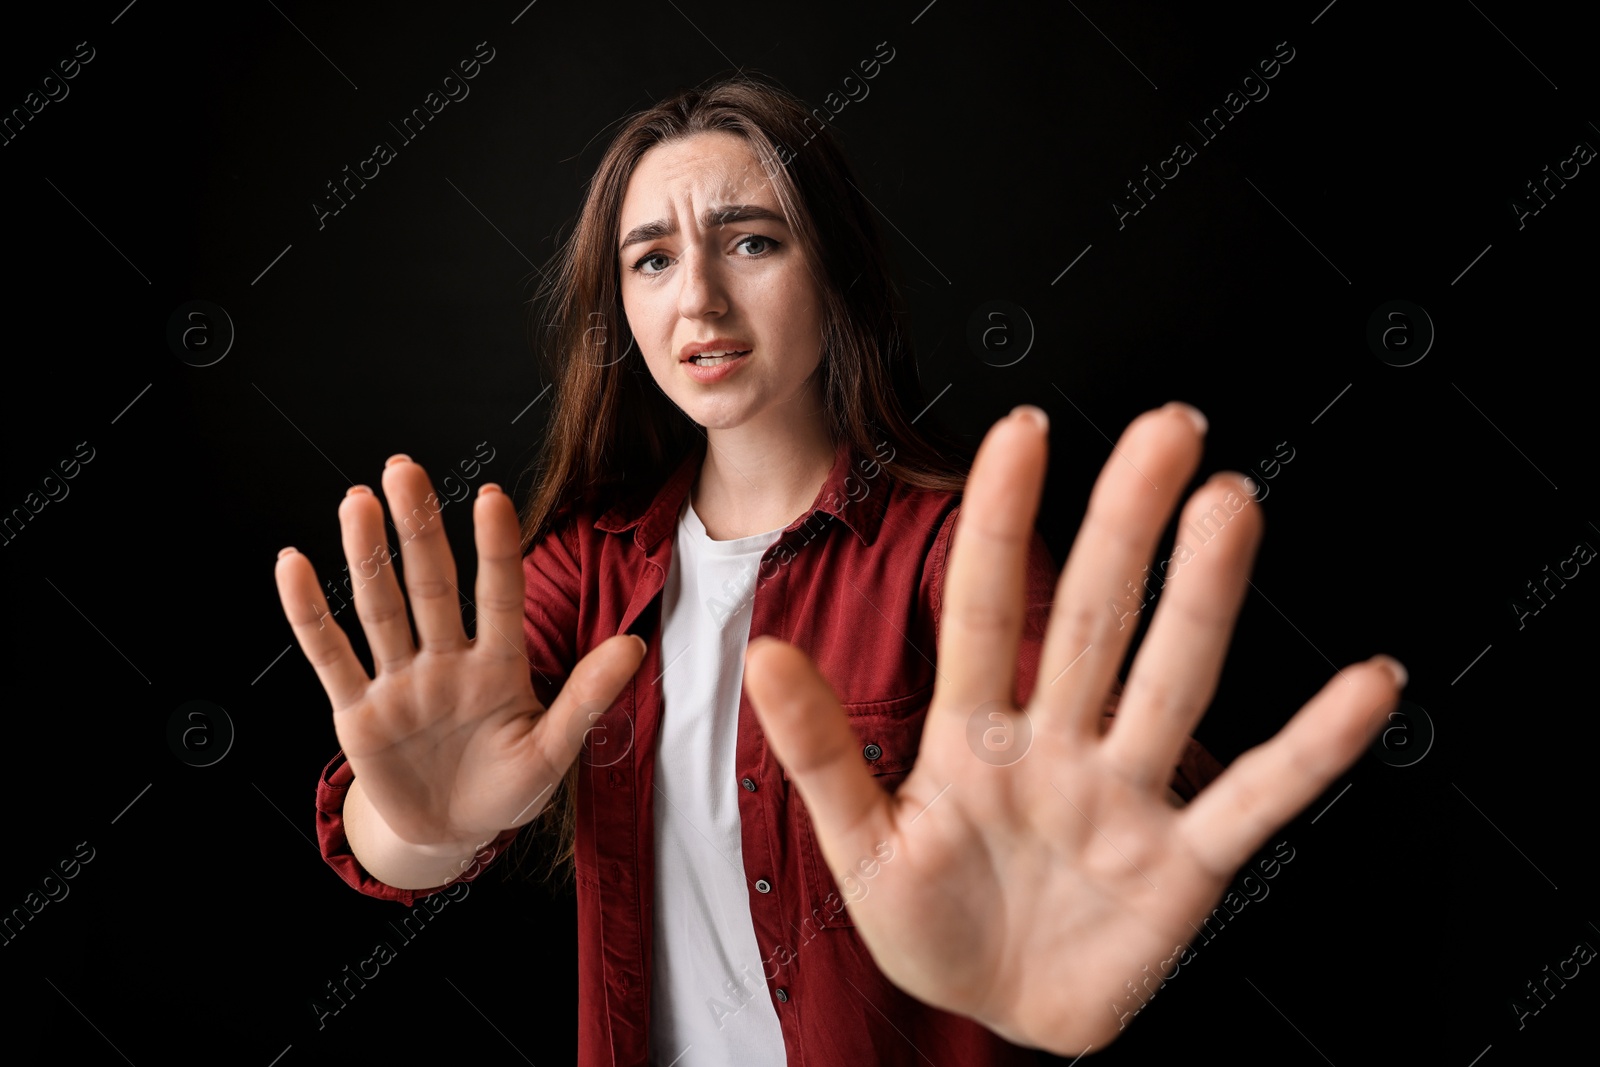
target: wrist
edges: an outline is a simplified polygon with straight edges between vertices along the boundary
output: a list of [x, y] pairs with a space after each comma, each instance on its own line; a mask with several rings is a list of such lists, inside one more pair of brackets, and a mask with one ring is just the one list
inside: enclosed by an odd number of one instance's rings
[[346, 795], [343, 814], [345, 833], [351, 852], [371, 876], [391, 887], [405, 889], [429, 889], [450, 883], [472, 868], [480, 851], [494, 837], [455, 837], [441, 842], [421, 843], [407, 841], [393, 830], [361, 789], [357, 778]]

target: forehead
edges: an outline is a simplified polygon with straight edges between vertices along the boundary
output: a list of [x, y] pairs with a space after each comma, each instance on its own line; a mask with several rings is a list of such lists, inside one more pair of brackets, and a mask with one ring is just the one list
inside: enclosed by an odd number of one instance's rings
[[749, 203], [778, 208], [778, 201], [764, 170], [743, 138], [726, 131], [706, 131], [653, 147], [642, 155], [630, 178], [622, 203], [620, 229], [625, 232], [632, 226], [669, 211], [681, 204]]

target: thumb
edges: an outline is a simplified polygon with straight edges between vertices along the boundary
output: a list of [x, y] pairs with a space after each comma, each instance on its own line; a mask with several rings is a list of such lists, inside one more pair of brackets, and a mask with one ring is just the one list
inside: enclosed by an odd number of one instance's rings
[[642, 638], [632, 634], [617, 634], [603, 641], [577, 662], [563, 687], [546, 712], [551, 729], [547, 750], [550, 762], [564, 772], [587, 745], [591, 763], [605, 767], [620, 760], [631, 751], [634, 740], [632, 722], [618, 715], [602, 720], [624, 686], [642, 665], [646, 646]]
[[874, 843], [889, 838], [893, 823], [891, 797], [876, 783], [862, 756], [861, 747], [833, 690], [803, 651], [765, 634], [750, 642], [746, 656], [744, 684], [768, 740], [776, 756], [797, 787], [815, 825], [824, 856], [836, 876], [851, 869], [857, 857], [874, 855]]

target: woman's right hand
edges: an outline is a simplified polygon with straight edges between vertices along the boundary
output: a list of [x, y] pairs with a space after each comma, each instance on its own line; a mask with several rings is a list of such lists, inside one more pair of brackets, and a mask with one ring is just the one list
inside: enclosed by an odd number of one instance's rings
[[339, 508], [343, 548], [349, 565], [356, 611], [372, 652], [375, 677], [369, 677], [342, 629], [333, 621], [311, 561], [292, 549], [282, 551], [274, 572], [285, 614], [331, 702], [338, 741], [373, 812], [420, 856], [463, 857], [505, 830], [526, 824], [544, 808], [578, 753], [595, 713], [604, 711], [642, 661], [644, 641], [623, 634], [607, 639], [579, 661], [547, 710], [536, 696], [523, 646], [524, 583], [518, 518], [510, 498], [492, 483], [480, 487], [473, 514], [479, 565], [475, 587], [477, 635], [469, 641], [463, 627], [455, 569], [437, 503], [424, 469], [403, 455], [390, 458], [381, 481], [395, 523], [417, 641], [412, 636], [379, 501], [366, 486], [353, 486]]

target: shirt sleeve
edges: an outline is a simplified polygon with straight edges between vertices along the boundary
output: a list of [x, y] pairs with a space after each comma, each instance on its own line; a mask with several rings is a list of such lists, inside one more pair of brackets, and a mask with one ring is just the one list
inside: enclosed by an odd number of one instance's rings
[[[569, 520], [538, 542], [523, 559], [525, 592], [524, 645], [536, 694], [547, 707], [561, 689], [575, 664], [579, 599], [579, 554], [574, 521]], [[341, 749], [324, 768], [316, 788], [317, 839], [323, 858], [348, 885], [366, 895], [411, 906], [417, 900], [443, 889], [443, 885], [428, 889], [401, 889], [381, 882], [364, 869], [349, 848], [342, 815], [345, 798], [355, 776]], [[502, 832], [479, 852], [478, 860], [456, 881], [469, 883], [490, 866], [508, 848], [522, 828], [511, 828]]]
[[[1035, 686], [1049, 614], [1054, 601], [1059, 571], [1041, 535], [1035, 529], [1032, 534], [1024, 578], [1025, 620], [1019, 648], [1016, 681], [1017, 707], [1024, 707]], [[1171, 787], [1186, 802], [1193, 800], [1200, 790], [1221, 774], [1223, 766], [1193, 738], [1188, 738], [1175, 768]], [[939, 630], [950, 545], [960, 509], [958, 504], [947, 515], [936, 538], [925, 575], [924, 601], [932, 604], [935, 638]], [[1114, 679], [1104, 707], [1102, 729], [1108, 728], [1120, 701], [1122, 682]]]
[[[443, 889], [444, 885], [426, 889], [401, 889], [381, 882], [364, 869], [350, 850], [343, 823], [342, 808], [354, 775], [341, 750], [328, 763], [319, 779], [316, 798], [318, 843], [324, 859], [349, 886], [366, 895], [411, 906], [418, 900]], [[478, 853], [477, 862], [467, 868], [457, 882], [471, 882], [501, 855], [520, 831], [520, 827], [504, 831]]]
[[536, 695], [547, 708], [563, 687], [578, 659], [578, 627], [581, 591], [580, 572], [580, 546], [576, 520], [569, 519], [539, 541], [524, 558], [525, 609], [524, 614], [525, 647]]

